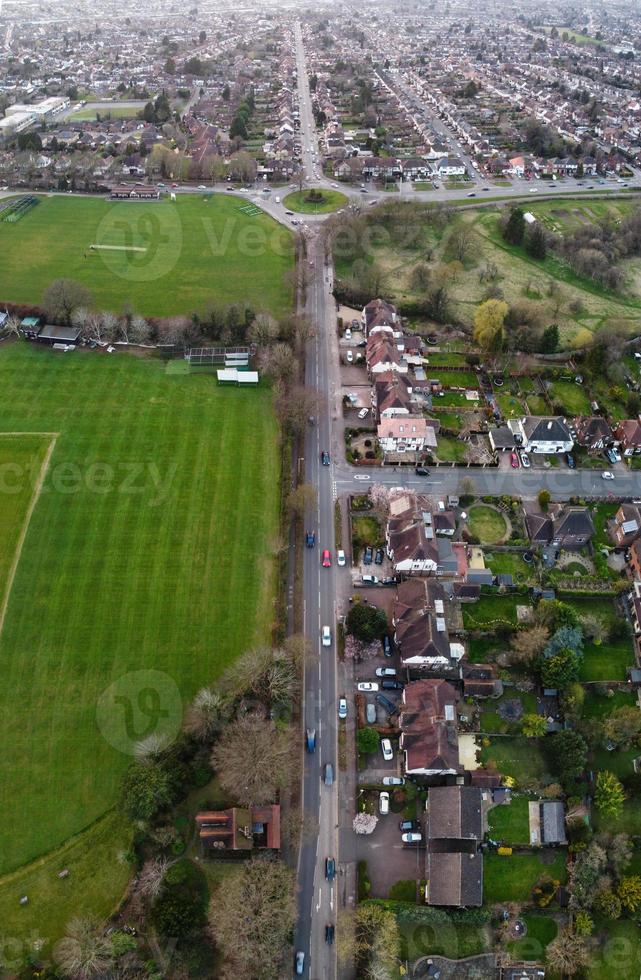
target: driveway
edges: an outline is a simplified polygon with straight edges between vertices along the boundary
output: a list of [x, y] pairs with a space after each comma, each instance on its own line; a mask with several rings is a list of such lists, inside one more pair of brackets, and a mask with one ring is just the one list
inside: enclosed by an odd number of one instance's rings
[[378, 824], [373, 834], [366, 836], [352, 834], [355, 842], [355, 860], [367, 862], [367, 869], [371, 884], [370, 897], [388, 898], [390, 887], [400, 880], [417, 880], [425, 878], [425, 848], [407, 847], [402, 844], [399, 822], [402, 818], [402, 814], [391, 813], [383, 817], [379, 816]]

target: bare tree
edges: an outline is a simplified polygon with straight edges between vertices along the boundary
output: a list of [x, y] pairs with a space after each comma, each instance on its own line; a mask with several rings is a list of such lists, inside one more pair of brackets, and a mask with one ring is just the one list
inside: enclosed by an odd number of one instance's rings
[[315, 417], [317, 409], [317, 390], [300, 385], [295, 385], [290, 389], [280, 386], [275, 398], [275, 409], [281, 423], [286, 430], [295, 435], [299, 435], [304, 431], [309, 419]]
[[255, 317], [249, 329], [248, 336], [251, 342], [263, 347], [273, 344], [278, 337], [280, 328], [277, 320], [268, 313], [260, 312]]
[[293, 517], [300, 518], [304, 517], [307, 511], [313, 509], [316, 505], [318, 497], [316, 488], [311, 484], [302, 483], [292, 490], [287, 499], [288, 510]]
[[225, 697], [221, 692], [207, 688], [203, 688], [197, 693], [186, 714], [185, 725], [186, 730], [200, 741], [209, 742], [222, 728], [229, 716], [229, 706]]
[[590, 957], [585, 939], [574, 934], [570, 928], [566, 926], [547, 947], [546, 958], [550, 966], [555, 972], [563, 975], [572, 976], [582, 972], [589, 962]]
[[54, 950], [54, 958], [65, 974], [74, 980], [88, 980], [105, 974], [112, 965], [112, 957], [111, 945], [98, 925], [88, 918], [75, 917], [68, 923], [65, 937], [58, 942]]
[[538, 626], [534, 626], [528, 629], [517, 632], [512, 639], [512, 647], [509, 656], [511, 664], [525, 664], [530, 662], [541, 654], [549, 637], [549, 631], [544, 627]]
[[292, 349], [288, 344], [282, 343], [277, 343], [272, 346], [264, 349], [263, 352], [262, 362], [264, 372], [275, 381], [286, 384], [292, 381], [297, 370], [297, 362]]
[[73, 312], [80, 307], [88, 308], [92, 305], [93, 299], [90, 290], [83, 284], [71, 279], [61, 278], [52, 281], [43, 294], [42, 305], [50, 319], [70, 325]]
[[225, 881], [224, 894], [214, 893], [209, 910], [209, 923], [215, 943], [221, 946], [231, 967], [230, 974], [237, 977], [260, 977], [264, 980], [274, 980], [281, 975], [284, 957], [289, 947], [291, 933], [295, 923], [296, 911], [294, 873], [283, 862], [255, 859], [245, 863], [239, 873], [229, 876]]
[[160, 894], [166, 873], [172, 862], [167, 858], [161, 856], [145, 862], [137, 880], [137, 885], [142, 895], [153, 900]]
[[293, 732], [289, 729], [277, 728], [272, 722], [253, 715], [244, 715], [227, 726], [212, 751], [211, 762], [218, 775], [222, 789], [236, 798], [241, 806], [259, 805], [275, 801], [278, 791], [289, 785], [294, 778], [298, 765], [297, 755], [293, 750]]

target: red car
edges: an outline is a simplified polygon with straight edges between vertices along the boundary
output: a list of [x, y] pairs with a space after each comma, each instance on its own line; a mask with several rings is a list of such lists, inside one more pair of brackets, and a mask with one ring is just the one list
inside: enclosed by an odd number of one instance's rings
[[331, 567], [331, 555], [330, 550], [326, 549], [322, 551], [322, 567]]
[[520, 464], [519, 458], [517, 453], [514, 450], [511, 454], [511, 467], [514, 468], [519, 468]]

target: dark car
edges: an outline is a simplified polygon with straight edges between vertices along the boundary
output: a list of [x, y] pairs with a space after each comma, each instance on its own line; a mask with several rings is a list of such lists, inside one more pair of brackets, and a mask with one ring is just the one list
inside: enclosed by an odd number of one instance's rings
[[384, 549], [380, 548], [376, 550], [375, 560], [375, 564], [380, 565], [383, 563], [385, 555]]
[[330, 456], [329, 452], [325, 451], [322, 451], [321, 455], [321, 459], [322, 465], [329, 466], [330, 464]]
[[306, 746], [307, 752], [311, 753], [315, 753], [316, 743], [316, 734], [315, 729], [306, 728]]
[[566, 456], [566, 460], [567, 464], [570, 469], [575, 469], [576, 465], [574, 457], [573, 457], [572, 453], [567, 453]]
[[382, 579], [381, 582], [382, 585], [392, 585], [396, 584], [397, 580], [395, 576], [390, 576]]
[[373, 559], [373, 550], [369, 545], [365, 549], [363, 559], [363, 564], [367, 565], [371, 564]]
[[313, 548], [315, 545], [315, 531], [306, 531], [306, 546], [309, 548]]
[[381, 682], [381, 688], [388, 690], [403, 690], [405, 686], [403, 682], [395, 679], [386, 679]]
[[336, 875], [336, 867], [334, 858], [326, 858], [325, 867], [325, 875], [326, 879], [330, 882], [334, 880]]
[[376, 702], [379, 704], [391, 715], [398, 713], [398, 708], [384, 694], [378, 693], [375, 698]]
[[410, 832], [420, 830], [420, 826], [419, 821], [410, 819], [400, 821], [399, 825], [399, 829], [403, 832]]
[[325, 940], [329, 945], [333, 944], [334, 940], [334, 934], [335, 928], [333, 924], [328, 924], [325, 928]]
[[383, 638], [383, 652], [386, 657], [391, 657], [392, 655], [391, 642], [389, 636], [385, 635]]
[[421, 476], [429, 476], [430, 472], [428, 468], [424, 466], [415, 466], [415, 474]]

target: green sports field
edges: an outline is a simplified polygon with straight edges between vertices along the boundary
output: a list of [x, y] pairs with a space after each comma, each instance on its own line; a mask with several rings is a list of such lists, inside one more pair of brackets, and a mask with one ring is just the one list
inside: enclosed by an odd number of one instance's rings
[[[270, 389], [219, 388], [211, 375], [169, 375], [160, 361], [86, 351], [63, 355], [22, 342], [0, 348], [0, 477], [7, 463], [21, 491], [9, 493], [0, 479], [0, 514], [13, 507], [14, 521], [0, 522], [0, 546], [13, 549], [42, 467], [48, 435], [13, 441], [1, 433], [58, 433], [26, 533], [0, 637], [0, 729], [3, 818], [0, 824], [0, 907], [16, 908], [21, 886], [6, 874], [57, 848], [101, 818], [116, 801], [122, 772], [131, 760], [129, 741], [148, 734], [145, 718], [135, 715], [141, 688], [158, 694], [169, 727], [180, 722], [182, 706], [203, 684], [213, 681], [231, 660], [254, 643], [269, 641], [274, 614], [275, 576], [274, 554], [279, 518], [279, 452]], [[101, 903], [115, 903], [125, 872], [105, 867]], [[119, 696], [108, 703], [123, 706], [114, 728], [104, 714], [105, 693], [114, 683]], [[46, 914], [33, 891], [25, 919]], [[88, 861], [93, 850], [90, 843], [80, 849]], [[134, 708], [131, 725], [126, 718], [129, 700]]]
[[[177, 201], [111, 203], [105, 199], [64, 196], [40, 197], [40, 203], [15, 224], [0, 221], [0, 302], [39, 304], [47, 285], [56, 278], [70, 278], [84, 283], [91, 289], [96, 307], [119, 312], [127, 301], [139, 315], [160, 317], [188, 314], [213, 300], [223, 305], [245, 301], [256, 311], [267, 310], [278, 316], [292, 309], [293, 289], [288, 275], [294, 264], [293, 236], [264, 212], [251, 215], [239, 209], [248, 203], [224, 194], [178, 195]], [[92, 251], [91, 245], [109, 246]]]

